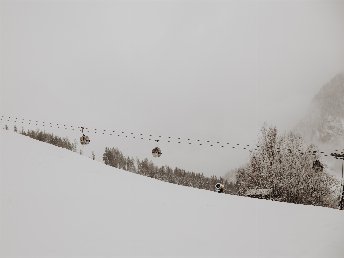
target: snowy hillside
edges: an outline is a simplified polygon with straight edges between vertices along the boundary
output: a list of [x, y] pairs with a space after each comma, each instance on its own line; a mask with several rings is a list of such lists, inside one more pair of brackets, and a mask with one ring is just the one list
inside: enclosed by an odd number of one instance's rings
[[71, 152], [14, 133], [0, 131], [0, 208], [0, 257], [78, 257], [151, 256], [238, 257], [294, 257], [303, 257], [340, 258], [344, 257], [344, 212], [325, 208], [281, 203], [220, 194], [169, 184], [116, 169]]

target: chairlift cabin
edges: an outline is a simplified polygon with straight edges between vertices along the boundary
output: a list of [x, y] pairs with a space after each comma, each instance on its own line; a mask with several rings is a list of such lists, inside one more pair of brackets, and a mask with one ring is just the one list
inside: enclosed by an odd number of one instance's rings
[[162, 154], [161, 149], [157, 147], [155, 147], [152, 151], [153, 158], [154, 157], [160, 157]]
[[80, 138], [80, 142], [82, 145], [86, 145], [90, 143], [90, 141], [89, 137], [83, 134]]
[[90, 143], [90, 140], [88, 136], [87, 136], [83, 133], [84, 127], [81, 127], [81, 131], [83, 134], [80, 138], [80, 142], [82, 145], [86, 145]]
[[313, 164], [312, 168], [317, 172], [322, 172], [324, 167], [323, 167], [322, 163], [318, 160], [315, 160], [313, 163]]

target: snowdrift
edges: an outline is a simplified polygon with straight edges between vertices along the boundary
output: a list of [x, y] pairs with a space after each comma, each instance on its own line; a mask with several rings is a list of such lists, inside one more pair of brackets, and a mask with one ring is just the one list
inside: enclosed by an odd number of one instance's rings
[[294, 257], [344, 258], [344, 212], [326, 208], [282, 203], [227, 195], [179, 186], [159, 181], [113, 168], [72, 152], [13, 133], [1, 131], [0, 136], [0, 223], [0, 257], [78, 257], [151, 256], [238, 257]]

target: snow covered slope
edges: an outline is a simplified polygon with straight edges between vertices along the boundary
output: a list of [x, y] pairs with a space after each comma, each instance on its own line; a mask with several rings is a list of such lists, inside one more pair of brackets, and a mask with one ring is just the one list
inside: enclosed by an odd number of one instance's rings
[[281, 203], [226, 195], [169, 184], [109, 167], [77, 154], [9, 132], [0, 131], [0, 163], [0, 217], [0, 257], [79, 257], [150, 256], [238, 257], [294, 257], [305, 257], [340, 258], [344, 257], [344, 212], [325, 208]]

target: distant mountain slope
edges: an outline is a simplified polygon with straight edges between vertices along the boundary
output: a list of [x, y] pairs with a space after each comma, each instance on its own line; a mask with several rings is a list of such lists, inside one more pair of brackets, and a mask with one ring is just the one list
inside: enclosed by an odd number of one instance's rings
[[66, 150], [6, 131], [0, 131], [0, 257], [143, 257], [181, 256], [186, 257], [274, 257], [344, 258], [344, 216], [342, 211], [318, 207], [289, 204], [227, 195], [170, 184], [113, 168]]
[[344, 74], [339, 74], [332, 79], [332, 80], [322, 87], [318, 94], [313, 99], [308, 113], [304, 119], [299, 123], [296, 129], [299, 132], [308, 140], [323, 145], [331, 146], [332, 145], [337, 146], [344, 143]]

